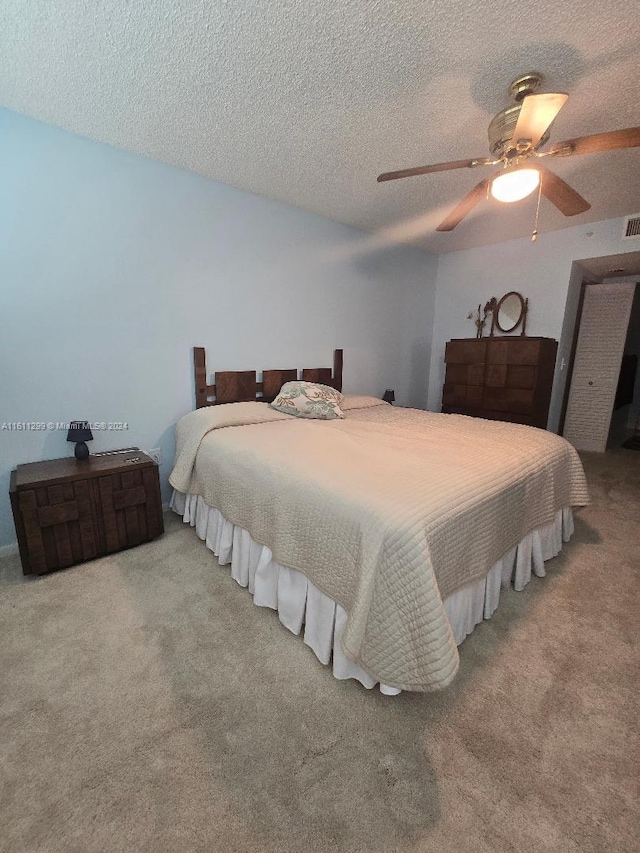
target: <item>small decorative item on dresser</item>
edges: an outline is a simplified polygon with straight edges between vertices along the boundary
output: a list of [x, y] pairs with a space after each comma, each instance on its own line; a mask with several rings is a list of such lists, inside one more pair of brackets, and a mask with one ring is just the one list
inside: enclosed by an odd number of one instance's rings
[[[486, 323], [486, 311], [484, 319], [481, 315], [481, 305], [479, 304], [477, 308], [477, 311], [474, 323], [476, 327], [476, 338], [482, 338], [483, 334], [484, 327]], [[472, 316], [472, 312], [470, 312], [469, 317], [470, 319]]]
[[42, 574], [51, 570], [66, 567], [152, 540], [164, 531], [157, 463], [137, 448], [131, 448], [124, 453], [93, 456], [79, 462], [72, 458], [59, 459], [20, 465], [11, 473], [10, 496], [21, 560], [24, 574]]
[[470, 311], [467, 315], [467, 319], [473, 319], [476, 327], [476, 338], [480, 340], [483, 336], [483, 332], [487, 322], [487, 315], [495, 310], [496, 301], [494, 297], [485, 304], [483, 312], [481, 304], [478, 305], [474, 318], [474, 312]]
[[382, 400], [388, 403], [393, 404], [395, 400], [395, 394], [394, 389], [386, 389], [383, 395]]
[[76, 442], [74, 452], [76, 459], [80, 461], [88, 459], [89, 451], [86, 442], [94, 440], [87, 421], [71, 421], [69, 427], [67, 438], [67, 442]]

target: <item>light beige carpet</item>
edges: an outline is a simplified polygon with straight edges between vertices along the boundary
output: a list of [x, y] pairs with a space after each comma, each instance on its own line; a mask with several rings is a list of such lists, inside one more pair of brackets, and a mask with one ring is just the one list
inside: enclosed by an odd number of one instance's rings
[[619, 451], [585, 458], [594, 504], [578, 514], [575, 538], [549, 566], [547, 579], [534, 579], [524, 592], [503, 594], [499, 611], [462, 644], [460, 674], [450, 689], [435, 695], [406, 694], [392, 699], [333, 678], [304, 644], [281, 627], [274, 612], [257, 608], [189, 528], [172, 515], [162, 540], [121, 554], [38, 579], [22, 579], [16, 556], [0, 560], [0, 850], [15, 853], [85, 853], [227, 851], [449, 852], [541, 851], [626, 853], [639, 850], [639, 671], [640, 453]]

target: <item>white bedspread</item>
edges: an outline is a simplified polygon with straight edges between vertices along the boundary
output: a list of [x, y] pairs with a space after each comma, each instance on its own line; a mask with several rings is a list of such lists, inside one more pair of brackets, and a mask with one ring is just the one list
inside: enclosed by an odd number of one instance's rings
[[169, 481], [179, 491], [199, 495], [232, 523], [248, 531], [254, 541], [268, 546], [278, 564], [301, 572], [349, 614], [341, 644], [346, 655], [378, 681], [400, 689], [433, 690], [447, 686], [458, 669], [458, 653], [442, 600], [481, 577], [528, 533], [552, 522], [558, 510], [588, 502], [585, 478], [576, 452], [567, 442], [551, 433], [518, 425], [383, 406], [348, 411], [345, 421], [308, 421], [280, 415], [261, 403], [243, 403], [200, 410], [185, 417], [178, 426], [176, 466]]
[[[368, 689], [373, 688], [378, 681], [348, 658], [342, 650], [342, 638], [347, 621], [347, 613], [299, 572], [279, 565], [274, 559], [269, 548], [254, 542], [246, 531], [228, 522], [218, 510], [207, 506], [199, 495], [187, 495], [174, 491], [171, 502], [171, 508], [196, 530], [197, 534], [217, 557], [220, 565], [230, 564], [232, 577], [240, 586], [248, 588], [256, 605], [276, 610], [281, 623], [294, 634], [303, 634], [305, 644], [311, 648], [320, 662], [331, 666], [334, 677], [341, 680], [355, 679]], [[519, 544], [494, 565], [485, 578], [474, 582], [454, 593], [444, 600], [443, 605], [457, 646], [485, 619], [490, 619], [499, 604], [501, 590], [512, 585], [517, 590], [523, 590], [533, 574], [543, 578], [546, 574], [544, 562], [559, 554], [563, 542], [569, 541], [574, 528], [571, 508], [558, 511], [552, 523], [525, 536]], [[379, 690], [386, 695], [397, 695], [401, 690], [379, 683]]]

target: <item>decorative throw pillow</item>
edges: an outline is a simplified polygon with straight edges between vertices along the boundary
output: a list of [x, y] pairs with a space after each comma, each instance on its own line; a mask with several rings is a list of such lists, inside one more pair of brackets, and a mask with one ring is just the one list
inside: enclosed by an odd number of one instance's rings
[[342, 395], [334, 389], [326, 385], [302, 381], [292, 381], [284, 384], [275, 400], [271, 403], [271, 407], [281, 412], [298, 417], [327, 420], [346, 417], [339, 406]]

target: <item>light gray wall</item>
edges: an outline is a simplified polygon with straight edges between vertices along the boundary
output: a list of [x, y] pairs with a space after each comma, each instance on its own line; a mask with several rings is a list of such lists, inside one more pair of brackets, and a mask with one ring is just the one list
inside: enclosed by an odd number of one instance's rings
[[[345, 391], [380, 395], [386, 387], [394, 387], [400, 404], [426, 405], [437, 260], [424, 251], [387, 244], [355, 230], [281, 204], [59, 130], [0, 109], [0, 311], [1, 323], [0, 423], [66, 421], [77, 418], [129, 422], [127, 433], [96, 433], [92, 451], [129, 445], [162, 448], [164, 495], [173, 457], [175, 422], [193, 407], [191, 347], [205, 345], [211, 370], [331, 365], [334, 347], [345, 349]], [[64, 431], [15, 431], [0, 429], [0, 547], [15, 539], [7, 495], [10, 470], [19, 463], [71, 454]]]
[[508, 291], [517, 290], [530, 300], [526, 334], [559, 339], [559, 346], [548, 427], [555, 431], [558, 427], [573, 333], [573, 325], [582, 276], [577, 260], [637, 250], [637, 241], [622, 241], [623, 218], [571, 227], [561, 231], [541, 234], [535, 244], [527, 237], [480, 248], [465, 250], [440, 256], [438, 265], [435, 314], [428, 402], [428, 409], [440, 411], [444, 373], [444, 350], [446, 342], [453, 337], [475, 337], [475, 328], [472, 321], [466, 319], [468, 312], [495, 295], [498, 299]]

